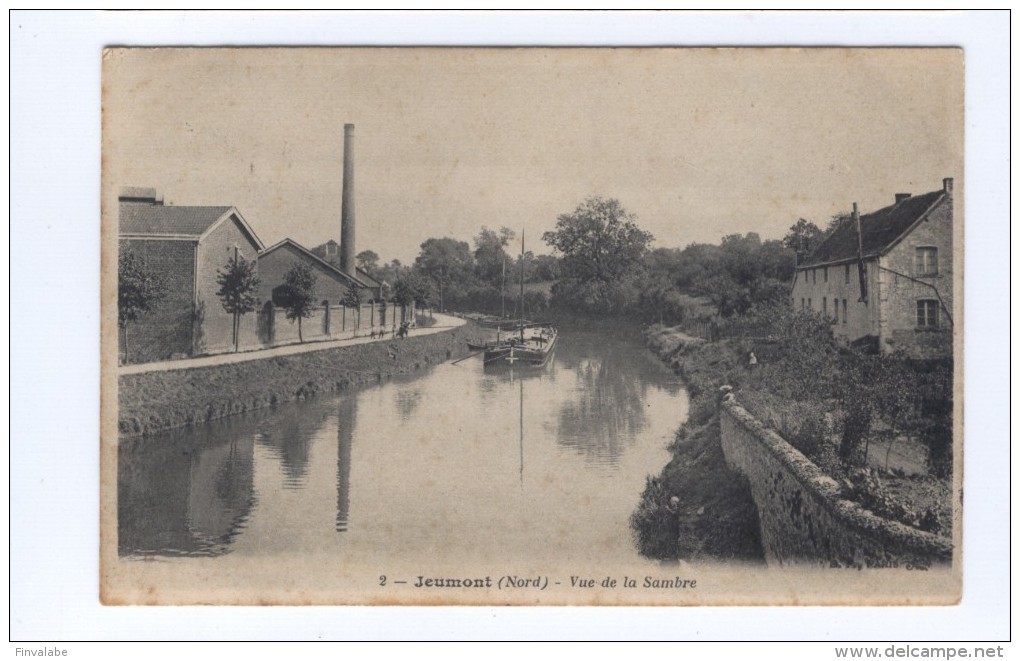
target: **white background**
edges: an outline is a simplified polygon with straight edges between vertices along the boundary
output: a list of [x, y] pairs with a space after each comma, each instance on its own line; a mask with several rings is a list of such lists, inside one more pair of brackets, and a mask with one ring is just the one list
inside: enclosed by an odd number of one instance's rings
[[[597, 13], [327, 13], [14, 13], [10, 15], [11, 278], [10, 637], [22, 641], [140, 640], [535, 639], [779, 640], [1001, 640], [1009, 638], [1009, 405], [1008, 398], [1009, 298], [1009, 13], [1001, 13]], [[101, 48], [112, 45], [245, 45], [322, 45], [930, 45], [963, 47], [966, 59], [966, 318], [964, 597], [961, 606], [938, 608], [601, 608], [107, 608], [98, 602], [99, 217]], [[821, 647], [818, 655], [834, 659], [831, 648]]]

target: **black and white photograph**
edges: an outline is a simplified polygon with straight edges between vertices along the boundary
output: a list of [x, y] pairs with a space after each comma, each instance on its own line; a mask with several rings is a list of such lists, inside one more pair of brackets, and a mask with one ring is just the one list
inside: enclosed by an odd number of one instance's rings
[[[10, 11], [10, 234], [9, 653], [15, 658], [261, 655], [316, 658], [381, 653], [378, 642], [457, 641], [434, 650], [446, 658], [518, 655], [499, 641], [592, 641], [577, 653], [602, 655], [601, 641], [650, 641], [634, 653], [692, 658], [1005, 658], [1011, 648], [1010, 194], [1009, 11], [961, 10], [654, 10], [306, 10]], [[563, 655], [540, 643], [529, 655]]]
[[108, 604], [406, 604], [569, 605], [952, 604], [960, 600], [962, 425], [961, 361], [963, 232], [963, 52], [959, 49], [790, 49], [109, 48], [103, 54], [103, 329], [102, 600]]

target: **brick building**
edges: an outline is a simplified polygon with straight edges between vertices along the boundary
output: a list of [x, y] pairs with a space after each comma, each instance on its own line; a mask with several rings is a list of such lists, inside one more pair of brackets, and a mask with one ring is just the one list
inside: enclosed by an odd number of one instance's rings
[[[285, 239], [260, 252], [258, 259], [258, 269], [261, 282], [259, 296], [262, 306], [259, 316], [259, 336], [263, 344], [284, 344], [304, 340], [342, 339], [370, 333], [394, 332], [400, 323], [413, 319], [414, 305], [401, 306], [386, 300], [382, 285], [369, 277], [359, 269], [355, 278], [321, 258], [291, 239]], [[316, 277], [314, 296], [317, 305], [300, 325], [285, 317], [285, 311], [280, 305], [280, 291], [288, 272], [297, 264], [307, 264]], [[355, 308], [344, 305], [344, 298], [352, 284], [359, 290], [361, 305]]]
[[845, 222], [829, 235], [797, 268], [792, 289], [792, 303], [795, 309], [814, 310], [831, 320], [834, 336], [849, 344], [877, 347], [883, 353], [901, 349], [916, 357], [931, 358], [949, 356], [952, 352], [953, 306], [953, 179], [946, 178], [942, 189], [915, 196], [897, 194], [893, 205]]
[[[340, 244], [334, 240], [330, 240], [311, 249], [310, 252], [324, 261], [339, 269], [340, 267]], [[380, 300], [383, 297], [382, 290], [386, 283], [376, 278], [361, 268], [356, 268], [357, 279], [373, 290], [373, 297]]]
[[283, 240], [264, 250], [258, 256], [261, 283], [259, 297], [261, 301], [274, 300], [273, 292], [282, 285], [287, 272], [296, 264], [303, 263], [309, 265], [316, 276], [316, 288], [314, 294], [317, 301], [327, 301], [332, 304], [339, 304], [351, 284], [362, 291], [362, 300], [368, 301], [377, 297], [379, 293], [375, 288], [359, 279], [354, 279], [294, 241], [288, 238]]
[[[165, 205], [155, 189], [127, 188], [119, 196], [119, 250], [135, 253], [145, 264], [164, 278], [168, 286], [167, 295], [156, 307], [130, 326], [130, 362], [145, 362], [233, 350], [233, 316], [224, 310], [218, 296], [217, 272], [235, 255], [254, 261], [264, 246], [236, 208], [227, 206], [185, 206]], [[256, 314], [248, 314], [241, 318], [240, 345], [246, 347], [258, 346]], [[124, 331], [121, 329], [121, 353], [124, 349]]]

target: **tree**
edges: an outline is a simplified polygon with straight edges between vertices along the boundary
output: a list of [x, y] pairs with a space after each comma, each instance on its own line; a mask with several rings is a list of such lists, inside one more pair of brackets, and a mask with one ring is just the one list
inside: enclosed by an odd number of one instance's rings
[[840, 212], [831, 216], [831, 217], [823, 233], [823, 238], [828, 236], [845, 223], [852, 220], [852, 214], [849, 212]]
[[118, 272], [118, 324], [123, 331], [125, 356], [125, 361], [129, 360], [128, 325], [137, 321], [141, 316], [150, 311], [166, 296], [168, 289], [166, 281], [157, 273], [149, 268], [140, 257], [130, 251], [124, 251], [119, 255]]
[[233, 337], [235, 352], [239, 347], [239, 338], [240, 318], [245, 314], [255, 310], [258, 304], [257, 291], [261, 282], [257, 275], [257, 260], [245, 260], [244, 257], [235, 253], [235, 256], [230, 258], [224, 270], [217, 270], [217, 282], [220, 286], [216, 294], [220, 299], [224, 310], [233, 315]]
[[439, 291], [439, 305], [442, 310], [445, 304], [444, 295], [448, 295], [451, 285], [464, 287], [472, 281], [473, 263], [472, 255], [468, 243], [450, 238], [430, 238], [421, 244], [421, 251], [415, 261], [415, 269], [437, 284]]
[[589, 197], [572, 212], [558, 217], [556, 230], [543, 233], [543, 240], [562, 255], [562, 275], [567, 281], [558, 283], [554, 291], [565, 304], [571, 297], [576, 305], [580, 305], [592, 311], [608, 311], [617, 307], [633, 286], [633, 276], [654, 237], [636, 225], [634, 216], [626, 212], [618, 200]]
[[554, 281], [560, 277], [560, 259], [552, 255], [536, 255], [534, 262], [534, 279], [537, 281]]
[[782, 240], [784, 246], [795, 252], [798, 264], [804, 261], [807, 256], [811, 254], [826, 236], [817, 225], [801, 217], [789, 230]]
[[397, 278], [392, 290], [392, 301], [396, 304], [405, 306], [414, 303], [417, 295], [417, 288], [421, 285], [413, 275], [409, 274]]
[[380, 259], [378, 254], [371, 250], [365, 250], [358, 253], [355, 258], [357, 267], [362, 269], [372, 275], [374, 275], [378, 267], [379, 259]]
[[398, 259], [394, 259], [390, 262], [377, 267], [375, 271], [370, 273], [373, 277], [386, 282], [393, 283], [406, 272], [408, 271], [408, 268], [403, 266]]
[[516, 234], [511, 230], [503, 226], [498, 232], [483, 226], [480, 232], [474, 239], [475, 249], [473, 254], [476, 264], [476, 272], [479, 278], [488, 283], [499, 286], [502, 280], [504, 266], [510, 259], [505, 249], [514, 238]]
[[308, 264], [299, 262], [290, 269], [285, 276], [279, 297], [280, 306], [284, 308], [287, 319], [298, 321], [299, 335], [299, 341], [303, 343], [302, 319], [310, 317], [315, 306], [315, 297], [314, 292], [316, 281], [316, 275]]
[[353, 283], [349, 283], [346, 291], [341, 301], [342, 305], [348, 308], [354, 308], [357, 312], [355, 331], [355, 337], [357, 334], [357, 328], [360, 327], [360, 314], [362, 302], [362, 291]]
[[563, 255], [563, 275], [584, 282], [594, 281], [605, 283], [619, 278], [639, 261], [654, 238], [651, 234], [640, 229], [635, 223], [636, 217], [627, 213], [617, 200], [590, 196], [571, 213], [558, 216], [557, 230], [544, 233], [543, 240]]

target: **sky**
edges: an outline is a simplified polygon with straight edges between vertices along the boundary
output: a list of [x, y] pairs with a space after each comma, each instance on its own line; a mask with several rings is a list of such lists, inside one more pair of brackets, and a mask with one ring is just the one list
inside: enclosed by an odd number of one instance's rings
[[963, 182], [963, 55], [957, 49], [293, 49], [121, 49], [106, 53], [103, 72], [103, 183], [105, 192], [125, 186], [157, 187], [168, 204], [235, 205], [267, 246], [288, 237], [310, 247], [339, 236], [344, 123], [355, 123], [356, 251], [372, 249], [385, 261], [412, 262], [426, 238], [446, 236], [470, 242], [483, 226], [524, 232], [527, 249], [547, 254], [541, 235], [590, 195], [617, 198], [655, 238], [654, 247], [682, 247], [693, 242], [716, 242], [729, 233], [757, 232], [764, 238], [780, 238], [801, 216], [821, 226], [857, 201], [863, 213], [892, 203], [895, 192], [921, 193], [941, 188], [944, 176]]

